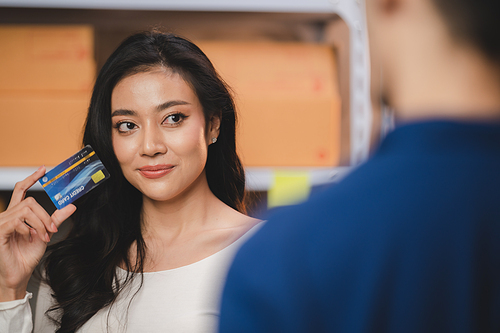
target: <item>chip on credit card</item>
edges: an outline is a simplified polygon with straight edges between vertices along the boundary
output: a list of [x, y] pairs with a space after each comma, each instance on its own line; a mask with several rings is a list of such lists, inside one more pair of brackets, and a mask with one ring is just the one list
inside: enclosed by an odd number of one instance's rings
[[60, 209], [73, 202], [104, 182], [110, 175], [100, 160], [91, 146], [88, 145], [46, 173], [39, 181], [43, 188], [57, 208]]

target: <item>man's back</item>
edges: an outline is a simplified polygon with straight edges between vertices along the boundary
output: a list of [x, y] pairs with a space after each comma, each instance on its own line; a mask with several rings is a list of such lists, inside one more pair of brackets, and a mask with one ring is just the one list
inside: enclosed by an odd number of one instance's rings
[[500, 124], [492, 125], [436, 121], [403, 126], [390, 134], [370, 161], [356, 170], [342, 182], [307, 203], [273, 218], [239, 253], [229, 275], [221, 315], [221, 332], [357, 332], [361, 331], [406, 332], [448, 331], [459, 332], [481, 331], [500, 332]]
[[366, 4], [372, 66], [372, 96], [375, 104], [384, 101], [395, 113], [397, 122], [407, 124], [398, 128], [385, 139], [373, 157], [340, 183], [309, 202], [270, 218], [267, 225], [238, 254], [230, 271], [222, 301], [221, 332], [454, 332], [500, 332], [500, 33], [496, 0], [368, 0], [357, 4]]

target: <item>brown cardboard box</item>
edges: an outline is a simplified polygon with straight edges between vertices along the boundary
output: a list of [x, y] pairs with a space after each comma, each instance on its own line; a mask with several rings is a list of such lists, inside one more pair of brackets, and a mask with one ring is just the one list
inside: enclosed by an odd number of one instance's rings
[[0, 94], [0, 118], [5, 125], [0, 133], [0, 166], [39, 166], [44, 164], [48, 166], [55, 166], [80, 149], [85, 119], [90, 97], [88, 93], [77, 92], [73, 93], [35, 93]]
[[205, 52], [221, 75], [234, 90], [240, 120], [237, 140], [239, 151], [245, 166], [335, 166], [339, 164], [340, 148], [340, 119], [341, 107], [337, 84], [336, 59], [332, 49], [324, 45], [297, 43], [259, 42], [198, 42], [199, 47]]
[[95, 75], [95, 64], [93, 52], [93, 29], [88, 26], [10, 26], [0, 26], [0, 114], [0, 118], [5, 126], [0, 133], [0, 166], [38, 166], [43, 164], [53, 166], [61, 162], [79, 149], [81, 145], [82, 131]]
[[88, 26], [19, 26], [5, 25], [0, 27], [0, 90], [39, 90], [90, 91], [95, 75], [95, 69], [93, 45], [93, 29]]
[[240, 103], [241, 112], [238, 135], [238, 146], [240, 154], [245, 166], [305, 166], [309, 167], [328, 166], [337, 166], [340, 152], [340, 132], [337, 128], [340, 121], [337, 110], [339, 104], [328, 98], [309, 99], [304, 97], [300, 98], [296, 97], [292, 99], [283, 98], [279, 99], [264, 98], [258, 99], [247, 99]]

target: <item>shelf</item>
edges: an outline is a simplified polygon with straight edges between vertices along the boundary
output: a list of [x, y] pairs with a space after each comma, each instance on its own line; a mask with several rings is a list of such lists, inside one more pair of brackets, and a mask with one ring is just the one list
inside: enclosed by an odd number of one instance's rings
[[[12, 191], [16, 183], [24, 179], [28, 176], [36, 171], [38, 167], [0, 167], [0, 191]], [[42, 186], [38, 182], [30, 189], [35, 190], [42, 190]]]
[[289, 167], [263, 168], [252, 167], [252, 168], [245, 168], [246, 176], [246, 186], [249, 191], [266, 191], [270, 189], [273, 184], [274, 173], [277, 171], [284, 172], [282, 171], [302, 172], [308, 175], [311, 186], [315, 186], [338, 182], [341, 179], [352, 169], [349, 167], [323, 168]]
[[[325, 168], [297, 168], [283, 167], [269, 168], [271, 167], [264, 168], [253, 167], [245, 169], [246, 174], [247, 190], [254, 191], [266, 191], [272, 186], [274, 173], [277, 171], [286, 171], [303, 172], [309, 176], [311, 186], [315, 186], [325, 184], [337, 182], [349, 172], [351, 168], [347, 167]], [[17, 182], [22, 180], [31, 174], [36, 171], [37, 167], [0, 167], [0, 191], [11, 191]], [[31, 189], [41, 191], [42, 189], [41, 185], [37, 182]], [[47, 170], [52, 169], [48, 166]]]
[[106, 9], [145, 10], [208, 11], [236, 11], [259, 12], [296, 12], [311, 13], [332, 12], [334, 5], [341, 0], [276, 0], [272, 1], [264, 0], [241, 0], [237, 1], [231, 0], [185, 0], [181, 1], [175, 0], [143, 0], [139, 1], [123, 0], [0, 0], [0, 6], [11, 7], [54, 8]]

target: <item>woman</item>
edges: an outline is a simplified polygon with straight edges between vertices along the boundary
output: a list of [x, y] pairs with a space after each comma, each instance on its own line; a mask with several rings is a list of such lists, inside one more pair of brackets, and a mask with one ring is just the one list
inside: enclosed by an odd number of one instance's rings
[[[227, 268], [238, 246], [250, 235], [258, 221], [243, 214], [244, 173], [235, 148], [235, 107], [227, 87], [203, 52], [191, 42], [174, 35], [151, 32], [137, 34], [126, 39], [110, 57], [97, 77], [88, 113], [83, 142], [92, 146], [110, 173], [111, 178], [82, 199], [73, 218], [74, 226], [66, 239], [48, 248], [43, 267], [45, 280], [39, 291], [34, 332], [85, 332], [89, 331], [132, 332], [213, 332], [217, 327], [219, 297]], [[29, 277], [45, 250], [46, 242], [62, 221], [74, 212], [75, 207], [70, 205], [58, 211], [51, 217], [31, 198], [24, 199], [25, 191], [45, 173], [42, 166], [36, 173], [16, 185], [9, 208], [0, 215], [0, 290], [3, 301], [17, 299], [10, 303], [0, 303], [0, 309], [12, 324], [25, 325], [30, 316], [26, 288]]]

